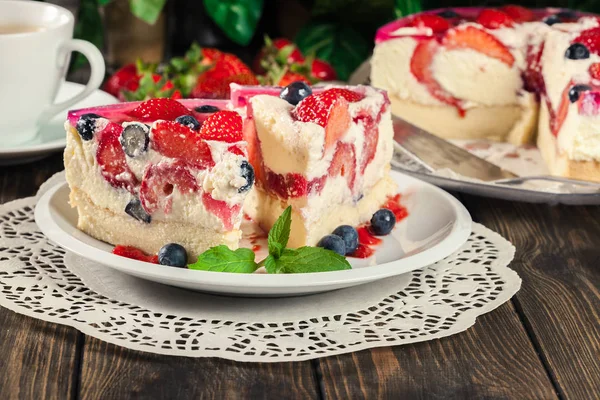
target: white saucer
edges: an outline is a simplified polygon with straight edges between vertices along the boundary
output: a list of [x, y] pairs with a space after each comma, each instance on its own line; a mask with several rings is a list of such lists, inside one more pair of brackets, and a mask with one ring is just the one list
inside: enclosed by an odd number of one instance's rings
[[[36, 138], [27, 143], [9, 147], [4, 146], [0, 147], [0, 165], [11, 165], [29, 162], [42, 158], [54, 152], [62, 150], [66, 144], [66, 137], [64, 127], [64, 123], [67, 117], [67, 109], [56, 116], [45, 125], [41, 129]], [[111, 95], [100, 90], [97, 90], [88, 97], [72, 107], [74, 109], [118, 103], [117, 99]], [[56, 101], [62, 101], [74, 96], [84, 88], [84, 85], [71, 82], [64, 82], [59, 89]]]
[[45, 192], [36, 205], [35, 220], [42, 232], [51, 240], [68, 250], [82, 257], [128, 274], [159, 283], [200, 291], [241, 296], [288, 296], [323, 292], [358, 285], [401, 274], [430, 265], [450, 255], [466, 242], [471, 232], [471, 218], [466, 209], [452, 196], [435, 186], [397, 172], [391, 172], [402, 194], [402, 204], [409, 210], [409, 216], [397, 225], [392, 234], [385, 237], [382, 245], [378, 247], [374, 257], [363, 260], [348, 258], [354, 269], [342, 271], [291, 275], [241, 274], [180, 269], [133, 260], [112, 254], [112, 246], [91, 237], [77, 229], [77, 211], [68, 205], [69, 188], [66, 183], [60, 183]]

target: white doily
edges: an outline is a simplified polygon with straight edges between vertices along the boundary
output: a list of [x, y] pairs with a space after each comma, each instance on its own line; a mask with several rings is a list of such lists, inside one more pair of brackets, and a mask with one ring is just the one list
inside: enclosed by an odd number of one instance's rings
[[[240, 361], [272, 362], [304, 360], [382, 346], [397, 345], [440, 338], [463, 331], [474, 324], [477, 316], [492, 310], [508, 300], [520, 287], [521, 279], [507, 266], [514, 256], [514, 247], [502, 237], [479, 224], [474, 224], [471, 238], [458, 252], [432, 266], [400, 276], [361, 286], [318, 295], [279, 299], [233, 298], [203, 294], [165, 286], [125, 275], [68, 253], [48, 240], [37, 228], [33, 214], [36, 198], [31, 197], [0, 205], [0, 305], [27, 316], [74, 327], [86, 334], [114, 344], [141, 351], [192, 357], [220, 357]], [[51, 183], [42, 186], [43, 192]]]

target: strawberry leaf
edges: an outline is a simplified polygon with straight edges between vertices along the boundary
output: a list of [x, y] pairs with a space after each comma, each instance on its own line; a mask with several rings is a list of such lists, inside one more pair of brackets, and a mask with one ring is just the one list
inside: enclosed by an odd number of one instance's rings
[[263, 0], [204, 0], [204, 5], [207, 13], [231, 40], [243, 46], [248, 45], [254, 34], [263, 9]]

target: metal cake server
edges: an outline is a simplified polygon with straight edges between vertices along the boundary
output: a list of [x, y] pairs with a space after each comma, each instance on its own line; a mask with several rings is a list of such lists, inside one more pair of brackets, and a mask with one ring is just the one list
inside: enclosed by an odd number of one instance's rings
[[588, 191], [600, 191], [600, 184], [596, 183], [552, 176], [536, 176], [520, 177], [472, 154], [466, 150], [411, 124], [393, 115], [394, 138], [396, 142], [396, 153], [392, 162], [393, 168], [407, 170], [403, 167], [406, 163], [399, 164], [397, 152], [401, 152], [410, 157], [417, 166], [416, 170], [428, 173], [432, 173], [439, 170], [448, 169], [462, 176], [490, 183], [509, 185], [519, 185], [528, 181], [551, 181], [583, 187]]

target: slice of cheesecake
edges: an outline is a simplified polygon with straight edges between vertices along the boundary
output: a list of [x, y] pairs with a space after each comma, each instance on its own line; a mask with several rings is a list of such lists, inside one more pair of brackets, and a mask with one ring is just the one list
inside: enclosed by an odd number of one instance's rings
[[235, 250], [241, 236], [242, 204], [254, 181], [254, 174], [246, 156], [246, 145], [242, 137], [242, 120], [238, 113], [226, 109], [229, 102], [223, 101], [153, 99], [142, 103], [126, 103], [113, 106], [92, 108], [70, 112], [66, 123], [67, 141], [64, 157], [67, 181], [71, 189], [70, 200], [72, 206], [77, 207], [79, 229], [100, 240], [116, 245], [134, 246], [150, 254], [154, 254], [167, 243], [178, 243], [186, 249], [191, 260], [211, 246], [224, 244]]
[[[313, 94], [294, 105], [268, 91], [264, 94], [252, 93], [253, 88], [231, 90], [237, 105], [247, 104], [244, 134], [248, 143], [249, 159], [256, 173], [256, 184], [246, 200], [244, 209], [249, 216], [267, 231], [286, 207], [291, 204], [293, 210], [290, 246], [314, 245], [325, 235], [344, 224], [356, 226], [367, 221], [395, 191], [395, 185], [389, 176], [390, 165], [393, 149], [393, 133], [388, 99], [384, 92], [365, 86], [350, 87], [331, 87], [315, 90]], [[253, 96], [244, 96], [246, 90]]]

